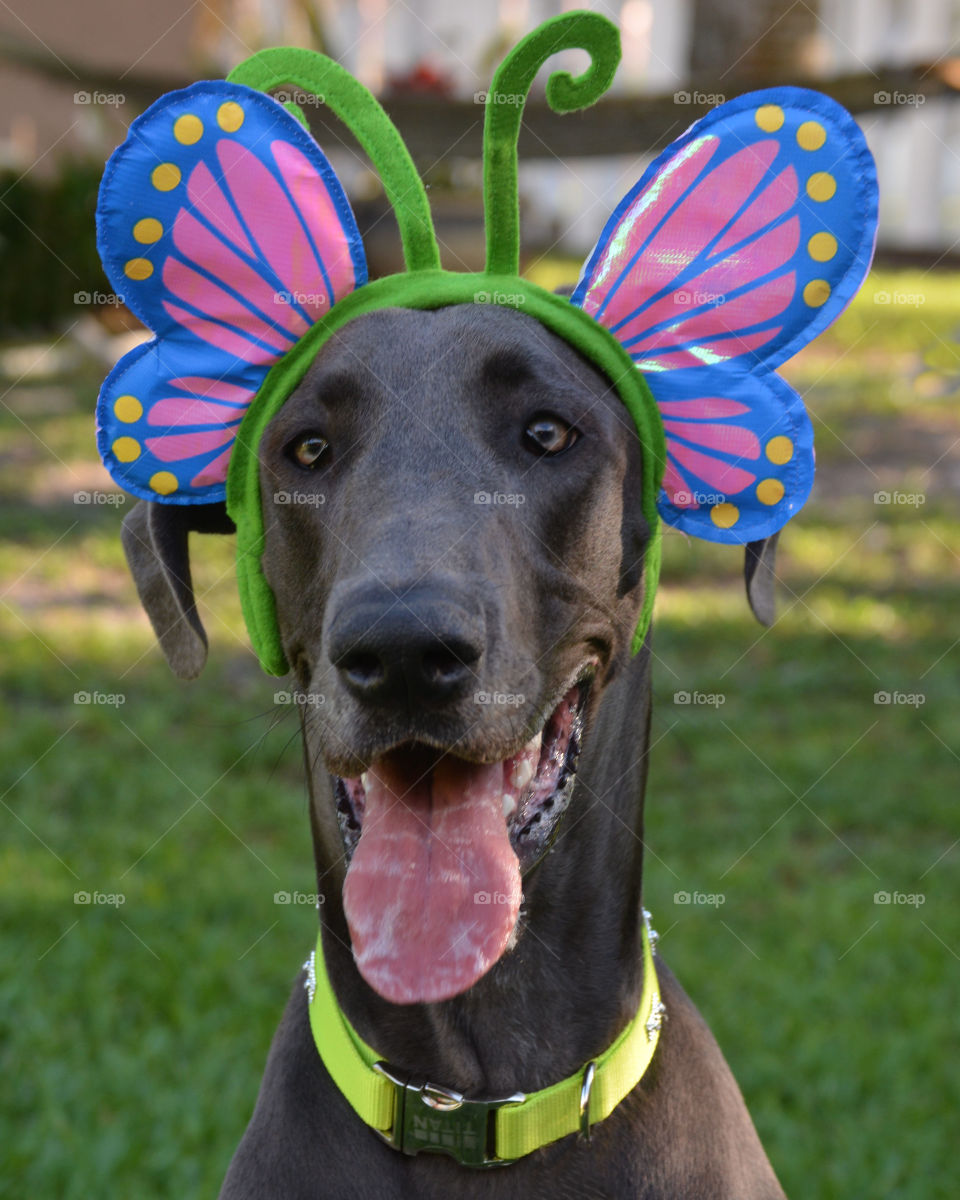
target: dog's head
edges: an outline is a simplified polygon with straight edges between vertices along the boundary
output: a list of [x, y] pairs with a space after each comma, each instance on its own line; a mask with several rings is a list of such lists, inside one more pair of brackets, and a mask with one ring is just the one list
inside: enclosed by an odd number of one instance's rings
[[[101, 252], [111, 279], [159, 338], [123, 359], [104, 385], [99, 404], [101, 453], [119, 483], [150, 501], [125, 522], [125, 542], [141, 594], [175, 670], [195, 675], [207, 652], [188, 580], [187, 529], [231, 527], [220, 499], [237, 525], [240, 586], [249, 631], [266, 670], [295, 673], [315, 786], [317, 838], [329, 864], [346, 851], [345, 909], [360, 969], [381, 994], [396, 1001], [436, 1000], [465, 990], [501, 956], [516, 925], [522, 878], [548, 846], [569, 800], [581, 738], [610, 681], [644, 642], [659, 565], [661, 519], [709, 540], [747, 545], [748, 592], [759, 616], [772, 616], [772, 547], [777, 532], [806, 499], [812, 480], [812, 431], [800, 399], [771, 369], [827, 325], [851, 297], [868, 266], [876, 211], [871, 159], [856, 125], [831, 100], [792, 88], [739, 98], [712, 112], [663, 153], [610, 217], [568, 300], [518, 278], [516, 143], [524, 97], [539, 64], [559, 48], [588, 47], [593, 61], [583, 76], [551, 75], [546, 98], [560, 112], [591, 104], [610, 84], [620, 50], [615, 27], [592, 13], [566, 13], [525, 38], [498, 69], [486, 108], [484, 164], [488, 268], [476, 277], [443, 272], [424, 190], [396, 132], [375, 100], [331, 60], [303, 51], [262, 52], [221, 83], [204, 83], [163, 98], [138, 120], [106, 171], [99, 209]], [[344, 194], [326, 159], [292, 115], [259, 92], [287, 82], [317, 94], [354, 128], [378, 168], [398, 219], [408, 273], [367, 283], [362, 243]]]

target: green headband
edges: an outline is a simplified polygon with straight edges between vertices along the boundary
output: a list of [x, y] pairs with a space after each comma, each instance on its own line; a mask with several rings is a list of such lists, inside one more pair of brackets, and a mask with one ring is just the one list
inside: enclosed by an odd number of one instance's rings
[[659, 571], [661, 528], [656, 506], [665, 457], [663, 430], [653, 398], [639, 371], [617, 339], [578, 306], [519, 277], [519, 231], [517, 177], [517, 143], [525, 98], [538, 70], [554, 52], [579, 47], [591, 52], [591, 67], [577, 79], [558, 71], [547, 82], [547, 100], [556, 112], [574, 111], [594, 103], [610, 85], [620, 57], [619, 35], [607, 19], [588, 13], [570, 13], [551, 19], [520, 42], [500, 65], [486, 101], [483, 151], [486, 271], [478, 274], [442, 271], [426, 192], [397, 129], [373, 95], [337, 63], [313, 51], [281, 49], [262, 51], [238, 66], [227, 79], [266, 91], [288, 86], [318, 96], [349, 126], [377, 169], [398, 222], [407, 270], [369, 283], [339, 300], [270, 371], [243, 419], [232, 454], [227, 485], [227, 507], [238, 529], [238, 580], [245, 621], [264, 670], [277, 676], [288, 670], [277, 624], [275, 598], [263, 574], [264, 520], [261, 503], [257, 449], [266, 426], [300, 382], [314, 358], [332, 334], [355, 317], [389, 306], [422, 309], [473, 303], [482, 291], [495, 303], [520, 309], [576, 348], [585, 359], [609, 378], [636, 424], [643, 452], [642, 504], [652, 535], [646, 558], [646, 582], [642, 611], [632, 644], [633, 653], [640, 649], [650, 622]]

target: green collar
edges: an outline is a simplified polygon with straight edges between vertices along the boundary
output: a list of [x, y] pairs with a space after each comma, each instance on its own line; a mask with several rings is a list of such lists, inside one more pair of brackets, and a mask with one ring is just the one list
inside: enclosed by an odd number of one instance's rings
[[664, 1015], [653, 958], [657, 937], [649, 923], [650, 914], [645, 909], [642, 933], [644, 981], [638, 1012], [609, 1048], [574, 1075], [539, 1091], [492, 1099], [470, 1099], [453, 1090], [398, 1072], [357, 1034], [339, 1007], [326, 971], [320, 932], [315, 949], [305, 964], [311, 1030], [318, 1052], [331, 1078], [361, 1119], [396, 1149], [412, 1155], [422, 1151], [443, 1153], [470, 1167], [502, 1166], [577, 1131], [588, 1137], [591, 1126], [605, 1119], [639, 1082], [654, 1056]]

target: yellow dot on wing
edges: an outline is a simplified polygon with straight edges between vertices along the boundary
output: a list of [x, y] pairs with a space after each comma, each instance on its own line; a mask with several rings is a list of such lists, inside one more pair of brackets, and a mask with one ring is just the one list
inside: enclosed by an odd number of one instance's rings
[[136, 257], [126, 261], [124, 268], [124, 272], [129, 279], [140, 281], [147, 279], [153, 274], [153, 265], [148, 259]]
[[181, 182], [181, 171], [174, 163], [163, 163], [154, 168], [151, 174], [151, 180], [154, 187], [158, 190], [166, 192], [175, 188]]
[[710, 511], [711, 519], [716, 526], [723, 529], [731, 528], [738, 520], [740, 515], [739, 510], [736, 506], [728, 502], [721, 502], [713, 506]]
[[807, 179], [806, 190], [809, 197], [816, 201], [822, 202], [830, 200], [836, 192], [836, 179], [828, 172], [815, 172]]
[[807, 244], [808, 253], [816, 262], [825, 262], [830, 260], [835, 256], [838, 246], [836, 238], [828, 232], [820, 232], [811, 236]]
[[227, 132], [236, 132], [243, 124], [245, 117], [244, 111], [240, 104], [232, 101], [227, 101], [220, 105], [217, 111], [217, 121], [221, 129]]
[[831, 293], [830, 283], [823, 279], [813, 279], [806, 284], [803, 291], [803, 298], [807, 305], [814, 308], [822, 306], [827, 300]]
[[157, 242], [163, 234], [163, 227], [160, 221], [154, 218], [144, 218], [137, 221], [133, 228], [133, 235], [136, 241], [142, 244], [149, 244]]
[[175, 121], [173, 130], [176, 140], [184, 145], [193, 145], [202, 137], [204, 130], [202, 121], [193, 114], [184, 114]]
[[796, 134], [797, 143], [803, 149], [810, 151], [819, 150], [824, 144], [827, 136], [824, 127], [817, 121], [807, 121], [800, 125]]
[[783, 110], [779, 105], [768, 104], [760, 106], [756, 111], [755, 116], [756, 123], [761, 130], [770, 133], [778, 131], [784, 123], [785, 118]]
[[779, 435], [770, 439], [765, 448], [765, 452], [769, 461], [779, 465], [785, 464], [793, 457], [794, 447], [792, 440], [788, 437], [783, 435]]
[[134, 423], [142, 416], [143, 406], [137, 398], [129, 393], [117, 398], [113, 406], [114, 415], [123, 423]]
[[111, 449], [118, 460], [125, 463], [134, 461], [138, 458], [141, 452], [141, 447], [139, 442], [134, 438], [127, 436], [121, 436], [113, 441]]
[[783, 497], [785, 489], [781, 481], [774, 478], [768, 478], [759, 482], [756, 489], [756, 494], [759, 501], [765, 505], [771, 506], [777, 504]]
[[176, 476], [172, 472], [166, 471], [160, 471], [153, 474], [149, 481], [151, 489], [161, 495], [168, 495], [177, 490], [179, 486], [179, 482]]

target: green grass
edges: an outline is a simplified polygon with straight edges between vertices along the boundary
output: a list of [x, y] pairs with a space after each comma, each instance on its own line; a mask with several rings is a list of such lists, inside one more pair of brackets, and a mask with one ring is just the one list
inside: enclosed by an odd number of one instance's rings
[[[838, 326], [784, 371], [805, 392], [816, 426], [820, 473], [813, 500], [782, 538], [780, 621], [766, 633], [748, 617], [737, 552], [669, 536], [655, 626], [656, 704], [647, 810], [647, 899], [663, 937], [663, 951], [720, 1040], [788, 1195], [831, 1200], [863, 1195], [929, 1200], [955, 1194], [956, 983], [960, 936], [956, 803], [960, 739], [957, 631], [960, 525], [955, 499], [960, 278], [876, 274]], [[73, 504], [74, 491], [109, 487], [92, 457], [93, 372], [18, 383], [0, 406], [0, 634], [5, 648], [0, 666], [0, 898], [4, 931], [0, 994], [0, 1193], [3, 1197], [213, 1196], [248, 1117], [287, 989], [311, 943], [313, 909], [274, 904], [275, 891], [313, 891], [304, 782], [292, 711], [275, 724], [274, 683], [259, 673], [243, 634], [226, 539], [198, 539], [194, 555], [212, 662], [196, 684], [180, 684], [165, 669], [121, 559], [117, 507]], [[881, 489], [924, 492], [922, 506], [874, 504]], [[924, 695], [922, 707], [874, 704], [879, 691]], [[923, 906], [875, 904], [875, 892], [922, 893]], [[124, 894], [121, 906], [74, 904], [78, 891]], [[124, 696], [120, 706], [75, 704], [76, 692]], [[673, 703], [678, 691], [724, 696], [720, 705]], [[677, 903], [681, 892], [724, 896], [722, 906]], [[876, 303], [881, 292], [923, 295], [922, 305]]]

